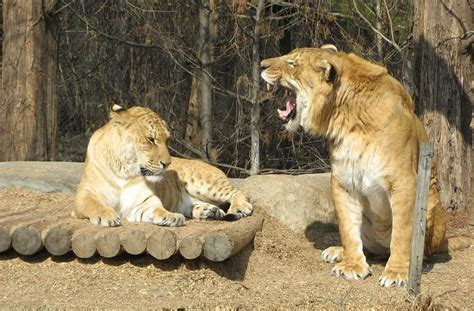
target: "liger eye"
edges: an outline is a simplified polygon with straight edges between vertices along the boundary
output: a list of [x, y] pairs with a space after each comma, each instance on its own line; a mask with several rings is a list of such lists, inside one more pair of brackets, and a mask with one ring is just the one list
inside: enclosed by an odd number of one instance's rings
[[287, 60], [287, 63], [289, 67], [294, 68], [295, 68], [296, 64], [296, 60], [290, 59], [291, 60]]
[[147, 141], [151, 144], [154, 144], [154, 138], [150, 137], [146, 137]]

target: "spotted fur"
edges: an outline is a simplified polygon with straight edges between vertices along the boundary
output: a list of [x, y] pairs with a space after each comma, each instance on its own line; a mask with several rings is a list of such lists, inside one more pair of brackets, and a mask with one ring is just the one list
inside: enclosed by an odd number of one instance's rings
[[[165, 123], [158, 114], [147, 108], [141, 107], [133, 107], [127, 110], [115, 104], [112, 108], [110, 121], [95, 132], [91, 138], [88, 146], [84, 172], [76, 195], [74, 215], [79, 218], [87, 218], [94, 224], [104, 226], [119, 226], [122, 219], [132, 222], [148, 222], [165, 226], [182, 226], [186, 218], [234, 220], [251, 215], [253, 208], [245, 194], [233, 186], [222, 171], [208, 164], [198, 160], [187, 160], [170, 156], [168, 149], [170, 134]], [[227, 203], [230, 207], [226, 213], [220, 208]]]

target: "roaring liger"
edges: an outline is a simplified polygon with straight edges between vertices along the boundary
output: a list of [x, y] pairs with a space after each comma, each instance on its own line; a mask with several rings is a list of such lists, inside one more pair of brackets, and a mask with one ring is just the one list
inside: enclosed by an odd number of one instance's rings
[[[331, 184], [332, 194], [337, 216], [342, 247], [328, 247], [321, 255], [326, 262], [336, 263], [332, 271], [336, 275], [351, 279], [363, 279], [372, 273], [362, 249], [374, 254], [391, 254], [379, 282], [382, 287], [403, 286], [407, 281], [411, 249], [412, 221], [415, 198], [419, 144], [428, 141], [427, 133], [414, 112], [412, 99], [400, 83], [388, 74], [386, 69], [354, 55], [340, 52], [331, 44], [319, 48], [309, 48], [297, 49], [284, 56], [263, 60], [261, 64], [264, 69], [261, 75], [270, 89], [275, 85], [280, 85], [287, 90], [284, 109], [278, 111], [280, 117], [288, 122], [285, 127], [290, 131], [295, 131], [301, 126], [309, 134], [326, 136], [329, 145], [332, 168]], [[436, 182], [435, 166], [433, 167], [429, 196], [425, 250], [426, 255], [472, 244], [472, 239], [464, 237], [445, 239], [445, 215], [440, 205]]]

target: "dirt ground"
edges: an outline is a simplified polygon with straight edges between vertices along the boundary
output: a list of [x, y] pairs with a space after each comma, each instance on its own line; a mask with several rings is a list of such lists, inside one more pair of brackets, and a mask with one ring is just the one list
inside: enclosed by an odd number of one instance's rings
[[[12, 251], [0, 254], [0, 309], [68, 309], [85, 308], [108, 309], [140, 309], [179, 308], [220, 310], [235, 309], [392, 309], [404, 310], [425, 308], [474, 310], [473, 282], [474, 278], [474, 247], [449, 254], [438, 254], [426, 263], [422, 281], [422, 296], [416, 301], [409, 300], [404, 289], [382, 289], [376, 283], [383, 270], [384, 262], [379, 259], [368, 259], [375, 274], [360, 282], [353, 282], [332, 276], [330, 272], [332, 265], [320, 261], [322, 246], [337, 241], [337, 232], [328, 232], [316, 243], [309, 242], [303, 234], [296, 234], [266, 215], [263, 231], [257, 235], [253, 246], [247, 248], [242, 253], [223, 263], [212, 263], [204, 260], [188, 261], [178, 256], [165, 261], [158, 261], [147, 255], [134, 256], [128, 255], [106, 260], [97, 257], [89, 260], [78, 260], [72, 254], [55, 258], [44, 252], [32, 257], [20, 257]], [[65, 194], [46, 194], [24, 189], [0, 190], [0, 209], [39, 206], [72, 206], [73, 196]], [[450, 215], [449, 234], [474, 236], [473, 226], [468, 227], [466, 214]]]

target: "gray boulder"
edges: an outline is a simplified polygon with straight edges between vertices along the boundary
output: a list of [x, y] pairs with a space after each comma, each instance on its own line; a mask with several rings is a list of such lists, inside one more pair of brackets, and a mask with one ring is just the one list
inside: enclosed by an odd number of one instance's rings
[[23, 187], [42, 192], [56, 192], [75, 193], [76, 188], [79, 183], [83, 168], [83, 163], [69, 162], [41, 162], [0, 162], [0, 188], [17, 187]]
[[321, 232], [335, 231], [336, 218], [330, 191], [330, 173], [323, 174], [313, 174], [293, 176], [289, 175], [264, 175], [252, 176], [246, 179], [241, 183], [240, 188], [248, 193], [251, 200], [255, 207], [263, 209], [268, 214], [279, 221], [284, 224], [293, 231], [299, 233], [305, 233], [310, 240], [315, 240], [318, 235], [319, 237]]

